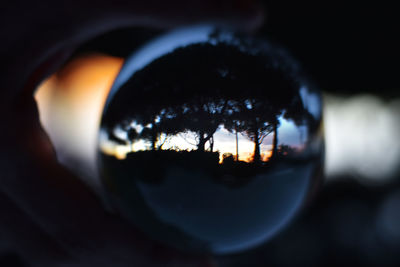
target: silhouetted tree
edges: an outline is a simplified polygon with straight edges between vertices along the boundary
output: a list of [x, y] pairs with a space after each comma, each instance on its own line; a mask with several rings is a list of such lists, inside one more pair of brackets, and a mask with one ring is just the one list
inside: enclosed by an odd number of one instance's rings
[[277, 119], [271, 109], [273, 107], [261, 99], [251, 98], [247, 98], [239, 101], [230, 101], [231, 105], [230, 114], [224, 124], [226, 129], [231, 132], [239, 132], [253, 142], [254, 142], [254, 147], [253, 162], [258, 164], [261, 160], [261, 153], [260, 146], [264, 140], [274, 129], [270, 121]]
[[131, 152], [132, 151], [132, 147], [135, 139], [138, 137], [138, 133], [135, 128], [131, 127], [127, 130], [127, 137], [129, 142], [130, 148]]
[[278, 146], [278, 133], [279, 121], [277, 117], [276, 117], [270, 121], [270, 122], [272, 126], [273, 136], [272, 146], [272, 150], [271, 157], [269, 158], [273, 159], [277, 154]]
[[108, 135], [108, 140], [109, 140], [118, 144], [119, 145], [125, 145], [127, 144], [127, 140], [126, 140], [115, 135], [114, 131], [107, 131]]
[[150, 141], [152, 150], [160, 150], [165, 143], [171, 135], [176, 134], [184, 129], [177, 113], [177, 110], [171, 107], [165, 107], [161, 105], [148, 105], [142, 110], [138, 112], [131, 116], [131, 119], [137, 124], [142, 126], [143, 128], [139, 134], [138, 132], [138, 136], [142, 138]]
[[239, 148], [238, 135], [240, 124], [240, 113], [241, 109], [238, 101], [236, 100], [230, 100], [226, 103], [228, 103], [228, 109], [225, 116], [224, 115], [223, 122], [224, 128], [230, 132], [231, 133], [235, 134], [236, 144], [236, 161], [239, 161]]
[[[227, 107], [227, 100], [215, 98], [207, 97], [198, 97], [188, 102], [183, 105], [181, 119], [177, 119], [185, 125], [186, 130], [196, 133], [197, 151], [204, 152], [206, 143], [212, 140], [213, 136], [223, 121], [225, 112]], [[210, 148], [212, 151], [213, 143], [214, 142], [210, 142]]]

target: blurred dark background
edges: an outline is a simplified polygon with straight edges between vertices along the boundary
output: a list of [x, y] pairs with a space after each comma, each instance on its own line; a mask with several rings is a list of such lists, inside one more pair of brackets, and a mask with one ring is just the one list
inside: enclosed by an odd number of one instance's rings
[[267, 10], [267, 20], [262, 32], [275, 39], [290, 49], [295, 56], [299, 59], [324, 91], [348, 94], [362, 92], [376, 93], [387, 96], [398, 96], [399, 80], [397, 75], [399, 55], [399, 41], [398, 36], [399, 14], [394, 5], [383, 2], [372, 2], [326, 1], [322, 2], [312, 1], [290, 2], [292, 1], [266, 1]]

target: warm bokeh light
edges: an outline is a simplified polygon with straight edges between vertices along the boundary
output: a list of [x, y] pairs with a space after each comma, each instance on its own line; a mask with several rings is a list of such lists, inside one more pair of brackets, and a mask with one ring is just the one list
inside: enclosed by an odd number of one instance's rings
[[341, 97], [329, 95], [325, 95], [325, 102], [324, 111], [325, 121], [326, 153], [325, 170], [327, 178], [342, 175], [352, 174], [355, 177], [359, 178], [363, 182], [384, 182], [389, 180], [395, 175], [399, 168], [400, 164], [400, 141], [399, 137], [400, 127], [400, 100], [396, 99], [385, 101], [375, 96], [369, 95], [361, 95], [349, 97]]
[[[94, 172], [97, 146], [97, 138], [100, 120], [105, 102], [112, 84], [123, 64], [124, 59], [97, 54], [91, 54], [76, 58], [66, 64], [63, 68], [43, 82], [38, 88], [35, 96], [39, 109], [41, 122], [46, 131], [49, 135], [56, 150], [59, 161], [69, 166], [73, 165], [75, 169], [77, 166], [72, 164], [77, 162], [85, 166], [81, 169], [86, 172]], [[73, 160], [74, 163], [68, 161]]]

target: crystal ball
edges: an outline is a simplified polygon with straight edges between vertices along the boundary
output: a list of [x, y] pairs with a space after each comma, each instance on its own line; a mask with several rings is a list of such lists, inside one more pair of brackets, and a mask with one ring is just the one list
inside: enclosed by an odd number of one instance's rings
[[159, 37], [132, 53], [122, 68], [108, 96], [103, 113], [99, 133], [98, 165], [107, 195], [115, 210], [150, 237], [173, 247], [187, 251], [220, 254], [239, 252], [259, 245], [269, 240], [294, 218], [308, 198], [319, 176], [323, 152], [323, 139], [321, 131], [321, 101], [319, 93], [304, 75], [298, 63], [281, 47], [265, 39], [260, 39], [204, 26], [176, 30]]

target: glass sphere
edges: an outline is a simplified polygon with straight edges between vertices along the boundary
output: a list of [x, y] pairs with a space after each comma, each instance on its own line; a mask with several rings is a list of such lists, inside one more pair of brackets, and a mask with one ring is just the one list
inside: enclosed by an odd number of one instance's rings
[[109, 94], [102, 117], [99, 136], [99, 153], [98, 162], [103, 182], [110, 200], [116, 209], [137, 227], [155, 239], [184, 250], [222, 254], [242, 251], [260, 244], [271, 238], [289, 222], [303, 205], [316, 181], [316, 174], [321, 168], [323, 144], [320, 128], [321, 120], [321, 102], [319, 93], [308, 84], [297, 64], [283, 49], [265, 40], [259, 40], [208, 27], [195, 27], [175, 31], [157, 39], [135, 52], [126, 61]]

